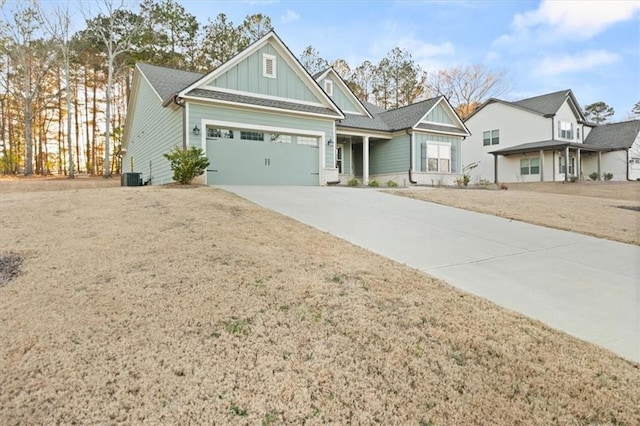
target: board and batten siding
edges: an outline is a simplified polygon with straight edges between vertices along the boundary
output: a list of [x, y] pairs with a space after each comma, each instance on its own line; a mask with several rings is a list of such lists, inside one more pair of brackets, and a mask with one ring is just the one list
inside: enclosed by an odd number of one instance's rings
[[425, 118], [423, 121], [425, 122], [440, 123], [450, 125], [455, 125], [449, 115], [441, 105], [437, 105]]
[[325, 168], [334, 168], [334, 150], [332, 144], [329, 150], [326, 146], [328, 139], [334, 139], [334, 120], [290, 115], [227, 107], [190, 102], [188, 106], [189, 115], [187, 128], [192, 129], [197, 125], [201, 129], [201, 134], [197, 136], [189, 132], [188, 145], [205, 148], [206, 130], [203, 125], [203, 120], [209, 120], [227, 122], [240, 123], [242, 128], [250, 130], [252, 125], [291, 129], [292, 133], [319, 132], [323, 134], [325, 138], [318, 141], [320, 150], [325, 152], [324, 163]]
[[132, 125], [126, 153], [122, 160], [122, 172], [131, 172], [131, 159], [134, 164], [133, 172], [142, 173], [143, 182], [151, 178], [151, 184], [165, 184], [173, 181], [169, 160], [162, 156], [167, 153], [175, 146], [182, 146], [182, 118], [183, 112], [181, 108], [173, 104], [164, 109], [160, 98], [142, 76], [139, 80], [139, 89], [134, 107]]
[[361, 107], [355, 104], [352, 98], [346, 95], [341, 88], [332, 78], [322, 79], [321, 86], [324, 89], [326, 80], [331, 80], [333, 83], [333, 95], [330, 96], [339, 108], [344, 112], [348, 112], [355, 113], [360, 111]]
[[423, 133], [414, 133], [414, 146], [413, 171], [420, 171], [420, 163], [421, 143], [440, 143], [449, 144], [451, 147], [451, 173], [461, 173], [462, 166], [461, 163], [461, 139], [460, 137]]
[[370, 167], [369, 171], [371, 175], [380, 174], [397, 173], [406, 172], [409, 168], [410, 144], [410, 136], [405, 134], [394, 138], [390, 140], [376, 140], [370, 146]]
[[[267, 44], [234, 66], [222, 75], [215, 79], [206, 83], [206, 85], [220, 88], [283, 98], [300, 101], [321, 103], [316, 96], [306, 85], [272, 45]], [[263, 76], [263, 54], [275, 56], [276, 60], [276, 79]]]

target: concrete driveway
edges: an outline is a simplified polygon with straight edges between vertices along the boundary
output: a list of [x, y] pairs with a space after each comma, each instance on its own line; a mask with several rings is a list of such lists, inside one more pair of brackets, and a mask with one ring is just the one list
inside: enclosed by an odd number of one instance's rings
[[456, 287], [538, 320], [574, 336], [604, 347], [630, 360], [640, 362], [640, 247], [547, 228], [393, 195], [370, 189], [337, 187], [282, 187], [222, 186], [227, 190], [258, 204], [444, 280]]

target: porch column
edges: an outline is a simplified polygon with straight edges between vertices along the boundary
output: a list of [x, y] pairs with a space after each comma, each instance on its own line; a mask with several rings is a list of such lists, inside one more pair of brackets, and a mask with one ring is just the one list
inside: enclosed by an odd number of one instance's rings
[[540, 181], [543, 182], [544, 182], [544, 151], [542, 150], [541, 149], [539, 153], [540, 157], [539, 163], [540, 171]]
[[363, 139], [363, 180], [362, 184], [366, 186], [369, 181], [369, 136], [364, 136]]
[[600, 180], [602, 179], [601, 168], [601, 159], [602, 161], [601, 151], [599, 151], [598, 152], [597, 170], [598, 172], [598, 180]]
[[556, 171], [555, 164], [556, 166], [555, 160], [556, 156], [555, 158], [556, 150], [552, 151], [552, 181], [555, 182], [556, 172]]
[[581, 150], [579, 147], [577, 150], [576, 166], [577, 168], [577, 174], [578, 180], [582, 180], [582, 176], [581, 157]]
[[498, 184], [498, 156], [497, 154], [493, 154], [494, 156], [494, 183], [497, 184]]
[[568, 145], [565, 149], [565, 169], [564, 178], [565, 182], [568, 182], [569, 179], [568, 178], [569, 172], [568, 174], [569, 169], [568, 164], [569, 166], [569, 149]]

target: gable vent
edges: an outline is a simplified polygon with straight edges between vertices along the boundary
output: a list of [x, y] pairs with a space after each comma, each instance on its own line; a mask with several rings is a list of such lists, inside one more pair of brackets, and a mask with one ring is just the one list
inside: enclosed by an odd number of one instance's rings
[[263, 54], [263, 76], [269, 78], [276, 78], [276, 57], [272, 55]]

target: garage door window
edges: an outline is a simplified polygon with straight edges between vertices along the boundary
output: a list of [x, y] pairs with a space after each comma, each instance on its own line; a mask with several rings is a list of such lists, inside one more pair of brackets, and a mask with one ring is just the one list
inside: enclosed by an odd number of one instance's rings
[[282, 143], [291, 144], [292, 140], [292, 136], [290, 135], [272, 134], [271, 137], [271, 142], [276, 143]]
[[264, 141], [264, 133], [241, 131], [241, 140], [260, 141]]
[[318, 138], [316, 137], [298, 136], [297, 139], [297, 143], [303, 145], [308, 145], [317, 146], [318, 144]]
[[233, 135], [233, 130], [225, 129], [214, 128], [208, 127], [207, 130], [207, 138], [214, 138], [233, 139], [234, 133]]

